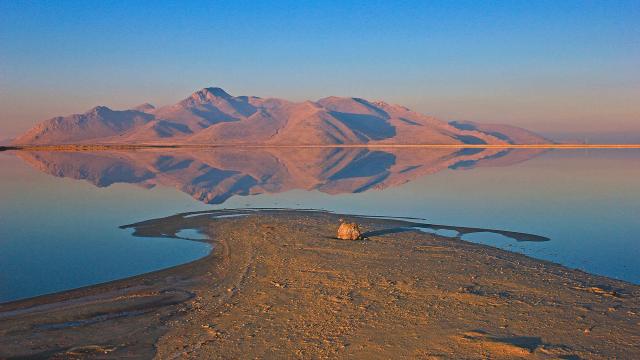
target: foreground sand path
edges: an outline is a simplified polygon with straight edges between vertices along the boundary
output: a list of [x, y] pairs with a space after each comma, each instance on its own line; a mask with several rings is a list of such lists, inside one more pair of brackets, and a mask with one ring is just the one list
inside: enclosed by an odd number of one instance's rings
[[134, 225], [137, 234], [145, 236], [171, 235], [183, 228], [200, 228], [208, 233], [216, 245], [211, 255], [194, 263], [113, 283], [17, 303], [0, 305], [0, 356], [37, 355], [42, 357], [85, 358], [125, 357], [170, 359], [193, 358], [403, 358], [566, 358], [637, 358], [640, 354], [640, 287], [587, 274], [489, 247], [413, 231], [399, 231], [398, 226], [408, 225], [398, 220], [358, 219], [365, 231], [396, 229], [363, 241], [343, 241], [332, 239], [340, 216], [319, 212], [266, 211], [243, 217], [211, 219], [211, 214], [179, 215]]

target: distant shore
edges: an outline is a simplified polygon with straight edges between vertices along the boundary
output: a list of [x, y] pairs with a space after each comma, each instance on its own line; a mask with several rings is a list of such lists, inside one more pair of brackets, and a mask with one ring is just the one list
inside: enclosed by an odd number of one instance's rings
[[31, 151], [96, 151], [119, 150], [156, 149], [202, 149], [225, 148], [336, 148], [416, 148], [451, 149], [466, 148], [489, 149], [640, 149], [640, 144], [327, 144], [315, 145], [311, 144], [303, 145], [250, 144], [133, 144], [64, 144], [60, 145], [22, 145], [0, 146], [0, 151], [18, 150]]
[[[421, 232], [411, 220], [357, 217], [314, 211], [272, 210], [222, 210], [181, 214], [130, 225], [136, 236], [165, 236], [188, 242], [175, 234], [184, 228], [198, 229], [209, 236], [214, 249], [206, 257], [184, 265], [112, 282], [0, 305], [0, 358], [23, 357], [46, 358], [231, 358], [327, 358], [344, 357], [367, 358], [552, 358], [632, 358], [640, 354], [640, 286], [587, 273], [486, 246]], [[334, 239], [339, 217], [359, 222], [368, 240], [348, 241]], [[507, 236], [536, 240], [535, 235], [506, 232]], [[479, 229], [459, 228], [462, 233]]]

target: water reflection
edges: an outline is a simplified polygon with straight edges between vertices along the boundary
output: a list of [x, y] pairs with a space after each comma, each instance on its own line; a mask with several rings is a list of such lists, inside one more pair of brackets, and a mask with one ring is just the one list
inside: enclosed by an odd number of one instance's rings
[[[237, 149], [224, 148], [205, 151], [165, 150], [91, 152], [0, 152], [0, 301], [46, 293], [129, 276], [189, 261], [206, 254], [209, 248], [197, 231], [202, 229], [195, 222], [179, 235], [171, 228], [163, 229], [153, 241], [137, 239], [117, 226], [181, 213], [180, 224], [190, 219], [199, 222], [207, 211], [226, 208], [274, 208], [323, 209], [340, 213], [399, 218], [428, 226], [419, 230], [494, 246], [595, 273], [640, 283], [640, 244], [638, 240], [640, 208], [640, 152], [631, 150], [561, 151], [434, 149]], [[510, 233], [478, 232], [477, 229], [501, 229]], [[541, 238], [524, 238], [521, 234], [538, 234]], [[218, 216], [241, 216], [236, 212], [229, 212]]]
[[145, 188], [152, 188], [158, 185], [172, 186], [207, 204], [220, 204], [232, 197], [268, 193], [279, 193], [295, 189], [314, 190], [330, 194], [356, 193], [393, 187], [447, 169], [459, 170], [489, 166], [506, 166], [528, 160], [540, 154], [545, 150], [511, 149], [376, 149], [350, 148], [295, 149], [287, 148], [245, 149], [220, 148], [206, 151], [176, 150], [169, 153], [165, 150], [78, 152], [16, 152], [17, 156], [35, 168], [55, 176], [86, 180], [99, 187], [105, 187], [117, 183], [133, 183]]

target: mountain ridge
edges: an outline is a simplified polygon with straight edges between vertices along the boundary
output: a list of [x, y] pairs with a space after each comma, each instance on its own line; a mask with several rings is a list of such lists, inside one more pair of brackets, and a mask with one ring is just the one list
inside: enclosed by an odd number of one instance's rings
[[327, 97], [314, 101], [294, 102], [282, 99], [251, 96], [233, 96], [220, 87], [208, 87], [199, 90], [173, 105], [157, 107], [147, 103], [125, 110], [113, 110], [105, 106], [97, 106], [84, 113], [55, 117], [41, 122], [14, 140], [13, 145], [124, 144], [159, 144], [238, 145], [242, 144], [287, 145], [331, 145], [368, 144], [372, 145], [415, 144], [543, 144], [551, 142], [541, 136], [527, 130], [507, 125], [483, 124], [472, 122], [446, 122], [399, 105], [353, 97]]

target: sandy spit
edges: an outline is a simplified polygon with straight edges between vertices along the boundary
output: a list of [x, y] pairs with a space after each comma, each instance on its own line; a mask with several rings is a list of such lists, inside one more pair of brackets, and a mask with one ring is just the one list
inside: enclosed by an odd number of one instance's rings
[[[100, 285], [0, 305], [0, 358], [102, 359], [107, 358], [207, 359], [228, 358], [351, 358], [376, 359], [400, 358], [511, 359], [596, 359], [640, 357], [640, 287], [628, 283], [597, 276], [482, 245], [429, 234], [411, 228], [411, 222], [395, 219], [360, 218], [315, 211], [266, 210], [262, 211], [224, 211], [175, 215], [131, 225], [138, 236], [167, 236], [175, 237], [181, 229], [196, 228], [208, 235], [214, 250], [205, 258], [181, 266]], [[344, 241], [333, 238], [340, 218], [359, 222], [369, 240]]]

